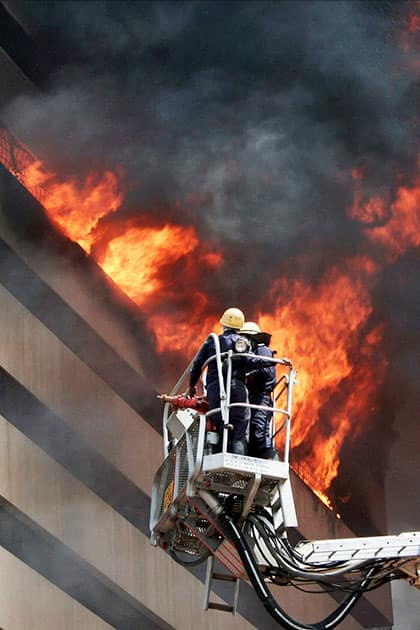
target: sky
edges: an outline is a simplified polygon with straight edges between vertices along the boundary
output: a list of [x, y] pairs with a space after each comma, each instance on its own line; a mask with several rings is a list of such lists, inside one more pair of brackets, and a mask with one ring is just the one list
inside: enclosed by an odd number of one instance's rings
[[[102, 220], [104, 234], [109, 223], [117, 233], [127, 224], [163, 225], [167, 222], [193, 227], [199, 239], [224, 255], [221, 268], [200, 274], [200, 286], [215, 313], [238, 301], [253, 317], [263, 312], [273, 317], [290, 293], [274, 281], [304, 282], [315, 288], [322, 285], [331, 269], [348, 269], [358, 257], [368, 257], [378, 270], [367, 288], [372, 312], [358, 333], [358, 341], [381, 325], [382, 341], [376, 352], [385, 369], [377, 388], [374, 427], [357, 452], [365, 457], [377, 440], [381, 462], [362, 461], [374, 478], [385, 479], [389, 533], [420, 528], [420, 500], [416, 482], [420, 473], [419, 430], [417, 421], [420, 343], [419, 239], [394, 227], [394, 242], [371, 237], [375, 229], [388, 226], [401, 204], [401, 189], [413, 191], [419, 184], [419, 6], [417, 2], [288, 1], [282, 2], [37, 2], [25, 0], [14, 3], [28, 29], [51, 61], [40, 95], [24, 95], [0, 113], [0, 118], [57, 172], [83, 179], [91, 169], [117, 171], [124, 187], [124, 202], [113, 216]], [[149, 308], [184, 313], [191, 307], [195, 287], [181, 266], [179, 271], [185, 274], [185, 291], [167, 292], [168, 299]], [[351, 212], [357, 198], [361, 206], [370, 199], [382, 199], [378, 209], [365, 220]], [[399, 608], [395, 630], [418, 630]], [[410, 221], [420, 210], [417, 202], [396, 223]], [[353, 474], [350, 463], [341, 478]], [[347, 454], [347, 462], [358, 457], [354, 451]], [[395, 245], [396, 233], [405, 245]]]

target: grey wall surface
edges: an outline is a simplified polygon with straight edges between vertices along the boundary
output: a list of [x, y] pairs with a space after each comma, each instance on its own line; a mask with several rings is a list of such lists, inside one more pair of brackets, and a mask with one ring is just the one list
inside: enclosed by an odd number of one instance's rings
[[[145, 326], [131, 303], [76, 246], [54, 232], [36, 202], [0, 167], [0, 422], [0, 627], [5, 630], [135, 628], [267, 628], [275, 627], [247, 584], [242, 587], [238, 617], [201, 610], [203, 569], [190, 573], [174, 564], [165, 554], [150, 547], [148, 540], [148, 514], [153, 473], [161, 461], [160, 412], [154, 393], [163, 387], [161, 364], [145, 334]], [[0, 52], [0, 108], [20, 93], [35, 90], [31, 81], [39, 79], [40, 63], [26, 35], [29, 31], [13, 1], [0, 3], [22, 26], [15, 38], [6, 33], [4, 19]], [[348, 536], [352, 533], [326, 509], [295, 475], [293, 481], [301, 534], [308, 538]], [[361, 599], [352, 616], [340, 626], [345, 630], [391, 626], [392, 613], [388, 588]], [[275, 588], [275, 594], [288, 611], [305, 621], [322, 619], [336, 604], [329, 596], [308, 597], [292, 590]], [[382, 497], [373, 511], [382, 525]], [[226, 599], [229, 595], [222, 589], [218, 596]]]

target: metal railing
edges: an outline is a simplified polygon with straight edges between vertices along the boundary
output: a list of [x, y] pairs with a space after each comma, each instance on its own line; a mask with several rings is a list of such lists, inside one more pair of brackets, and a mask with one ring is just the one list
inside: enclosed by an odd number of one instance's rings
[[[230, 410], [235, 407], [242, 407], [250, 409], [258, 409], [270, 411], [274, 418], [279, 415], [284, 419], [280, 427], [276, 429], [272, 422], [272, 438], [284, 430], [284, 439], [283, 443], [284, 451], [282, 461], [289, 463], [292, 408], [292, 392], [297, 372], [289, 360], [282, 358], [267, 357], [250, 353], [236, 353], [231, 350], [221, 353], [219, 337], [212, 332], [210, 336], [213, 341], [216, 352], [204, 364], [201, 372], [202, 376], [208, 366], [212, 361], [216, 361], [220, 395], [220, 407], [214, 408], [207, 412], [206, 417], [210, 417], [217, 413], [221, 414], [223, 426], [223, 436], [221, 453], [227, 452], [228, 440], [228, 433], [230, 426]], [[240, 357], [247, 357], [253, 360], [257, 367], [271, 365], [288, 367], [288, 372], [276, 381], [276, 385], [283, 384], [279, 395], [274, 394], [273, 406], [259, 405], [248, 402], [230, 402], [230, 395], [232, 379], [232, 363], [234, 359]], [[166, 457], [174, 444], [169, 438], [167, 425], [170, 414], [171, 404], [167, 402], [164, 407], [163, 424], [164, 453]], [[197, 353], [188, 366], [170, 393], [171, 396], [176, 396], [187, 388], [190, 370], [195, 360]], [[286, 395], [285, 408], [277, 406], [277, 399], [284, 394]]]
[[193, 483], [200, 473], [204, 449], [205, 429], [206, 422], [205, 417], [201, 415], [194, 420], [165, 459], [155, 475], [152, 492], [152, 502], [150, 518], [150, 528], [152, 532], [162, 515], [166, 512], [170, 505], [176, 502], [179, 497], [188, 493], [188, 486]]
[[[0, 121], [0, 161], [9, 171], [23, 186], [28, 187], [27, 173], [30, 168], [37, 164], [37, 159]], [[35, 184], [31, 181], [30, 190], [31, 194], [42, 204], [46, 194], [45, 188], [39, 183]]]

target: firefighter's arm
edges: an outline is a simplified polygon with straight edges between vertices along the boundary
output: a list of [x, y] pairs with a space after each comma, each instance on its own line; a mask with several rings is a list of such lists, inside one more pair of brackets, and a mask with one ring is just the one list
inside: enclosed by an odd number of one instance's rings
[[275, 369], [274, 365], [270, 362], [265, 360], [265, 357], [272, 358], [273, 354], [269, 348], [263, 347], [259, 349], [259, 353], [249, 359], [249, 362], [247, 368], [247, 378], [251, 383], [256, 377], [263, 378], [270, 378], [275, 377]]
[[205, 362], [211, 355], [211, 338], [208, 338], [202, 346], [195, 359], [190, 370], [190, 374], [189, 385], [185, 395], [192, 397], [195, 393], [196, 389], [196, 384], [200, 377], [202, 368]]

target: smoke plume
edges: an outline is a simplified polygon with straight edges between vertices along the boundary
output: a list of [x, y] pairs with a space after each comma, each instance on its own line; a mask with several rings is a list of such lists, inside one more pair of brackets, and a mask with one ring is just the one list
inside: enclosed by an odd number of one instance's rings
[[[317, 421], [299, 451], [309, 458], [317, 434], [335, 435], [338, 427], [329, 420], [339, 408], [355, 429], [340, 449], [341, 471], [334, 488], [339, 510], [350, 518], [361, 499], [368, 507], [357, 523], [361, 530], [376, 522], [363, 485], [380, 484], [388, 464], [391, 443], [409, 420], [419, 375], [418, 292], [416, 288], [419, 240], [400, 229], [418, 216], [418, 155], [419, 56], [417, 3], [337, 1], [332, 2], [57, 2], [41, 3], [27, 1], [17, 3], [45, 57], [56, 59], [39, 95], [23, 95], [1, 114], [3, 121], [56, 173], [82, 183], [90, 171], [116, 173], [125, 199], [95, 224], [92, 254], [103, 261], [109, 241], [132, 228], [153, 228], [172, 224], [195, 230], [187, 233], [190, 250], [159, 269], [159, 286], [142, 307], [150, 321], [176, 322], [167, 326], [168, 379], [193, 354], [203, 335], [203, 322], [216, 321], [223, 307], [235, 304], [245, 309], [248, 320], [262, 315], [273, 327], [287, 309], [318, 329], [312, 305], [317, 293], [327, 295], [323, 312], [328, 314], [335, 291], [326, 292], [325, 285], [339, 277], [354, 278], [347, 285], [354, 303], [358, 295], [362, 302], [356, 325], [347, 325], [347, 301], [334, 317], [341, 338], [349, 331], [344, 350], [351, 367], [321, 391]], [[285, 318], [276, 341], [282, 354], [300, 347], [286, 341], [294, 322]], [[375, 385], [360, 409], [351, 397], [365, 381], [368, 372]], [[361, 471], [350, 501], [344, 487], [351, 478], [355, 460]], [[220, 265], [191, 245], [194, 234], [209, 254], [220, 256]], [[379, 441], [380, 458], [369, 464], [369, 450]], [[300, 310], [296, 287], [312, 287], [312, 299], [301, 289]], [[415, 199], [403, 213], [404, 190]], [[154, 327], [157, 346], [164, 333], [161, 324]], [[181, 321], [187, 343], [176, 339]], [[200, 337], [186, 331], [190, 323]], [[323, 333], [317, 342], [327, 343]]]

